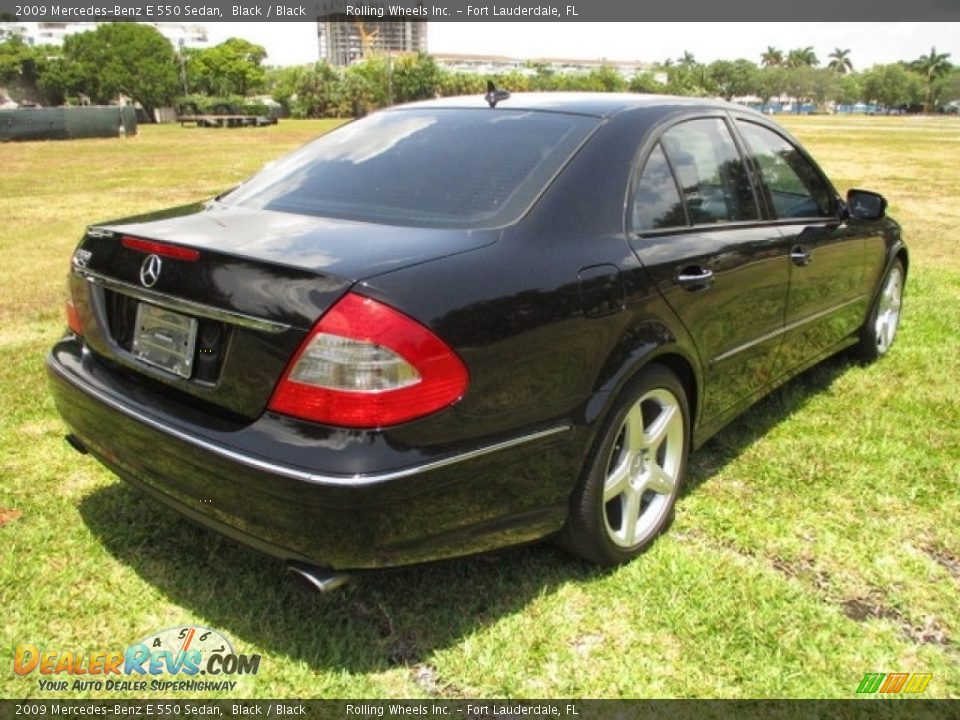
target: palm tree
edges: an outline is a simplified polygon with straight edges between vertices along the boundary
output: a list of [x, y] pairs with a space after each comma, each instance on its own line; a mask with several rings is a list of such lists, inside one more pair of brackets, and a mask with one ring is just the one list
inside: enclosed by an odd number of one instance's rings
[[819, 61], [812, 47], [808, 46], [804, 48], [790, 50], [787, 57], [786, 65], [793, 68], [805, 66], [812, 67], [819, 65]]
[[850, 49], [844, 49], [837, 48], [829, 55], [830, 61], [827, 67], [840, 75], [853, 71], [853, 66], [849, 57]]
[[689, 51], [684, 51], [683, 56], [678, 59], [679, 65], [686, 67], [696, 65], [696, 61], [694, 55]]
[[930, 112], [933, 101], [933, 84], [936, 78], [952, 69], [948, 60], [950, 53], [937, 53], [935, 47], [931, 47], [930, 55], [924, 55], [911, 63], [911, 67], [921, 73], [925, 77], [927, 85], [927, 90], [926, 99], [924, 105], [924, 112]]
[[763, 66], [768, 67], [778, 67], [784, 65], [784, 56], [782, 51], [772, 46], [768, 46], [766, 51], [762, 55], [761, 61]]

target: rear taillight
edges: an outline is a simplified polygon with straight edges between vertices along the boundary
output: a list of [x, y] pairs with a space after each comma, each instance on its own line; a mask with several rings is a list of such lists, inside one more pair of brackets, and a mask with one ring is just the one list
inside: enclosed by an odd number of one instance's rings
[[445, 343], [424, 326], [407, 316], [373, 299], [349, 293], [334, 305], [314, 327], [293, 358], [273, 394], [269, 406], [272, 411], [330, 425], [360, 428], [375, 428], [398, 424], [422, 417], [449, 406], [464, 395], [468, 382], [468, 373], [462, 361]]
[[72, 332], [78, 336], [83, 336], [83, 330], [78, 311], [76, 306], [71, 298], [68, 298], [65, 302], [65, 309], [67, 325]]
[[73, 298], [71, 285], [68, 278], [65, 289], [65, 311], [66, 321], [69, 328], [75, 335], [83, 337], [83, 329], [78, 310]]

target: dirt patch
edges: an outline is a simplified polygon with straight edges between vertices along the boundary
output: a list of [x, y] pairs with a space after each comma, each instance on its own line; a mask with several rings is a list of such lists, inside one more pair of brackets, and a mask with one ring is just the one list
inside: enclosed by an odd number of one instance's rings
[[812, 563], [805, 561], [801, 563], [807, 567], [805, 568], [800, 566], [800, 564], [792, 564], [776, 555], [771, 558], [771, 564], [775, 570], [789, 577], [794, 578], [798, 577], [804, 569], [808, 569]]
[[913, 641], [919, 644], [928, 644], [944, 646], [949, 645], [950, 639], [945, 629], [934, 617], [926, 617], [921, 625], [912, 627], [907, 634]]
[[441, 689], [441, 685], [438, 681], [438, 674], [436, 670], [433, 666], [426, 664], [422, 664], [413, 668], [414, 678], [414, 682], [422, 689], [431, 695], [438, 695]]
[[[943, 624], [935, 617], [925, 616], [919, 620], [908, 618], [898, 610], [883, 603], [884, 593], [877, 588], [867, 588], [866, 595], [853, 598], [838, 597], [829, 574], [818, 568], [814, 559], [806, 556], [793, 560], [786, 560], [776, 555], [766, 557], [738, 547], [729, 539], [708, 537], [695, 533], [682, 537], [702, 544], [706, 547], [731, 553], [738, 557], [755, 561], [761, 559], [768, 561], [773, 569], [788, 578], [812, 585], [824, 602], [839, 606], [844, 615], [857, 622], [879, 619], [895, 623], [905, 641], [921, 645], [953, 646], [949, 634]], [[924, 548], [928, 555], [945, 568], [954, 577], [960, 579], [960, 559], [945, 549], [931, 547]]]
[[831, 578], [825, 571], [818, 569], [812, 558], [802, 557], [792, 563], [777, 556], [773, 556], [770, 563], [774, 569], [788, 577], [811, 582], [818, 591], [823, 594], [827, 594], [831, 586]]
[[900, 623], [904, 621], [903, 617], [897, 610], [882, 605], [872, 600], [859, 598], [856, 598], [847, 600], [842, 603], [842, 609], [845, 615], [851, 619], [860, 622], [873, 618], [877, 618], [891, 620]]
[[19, 519], [23, 514], [19, 511], [14, 509], [0, 508], [0, 528]]
[[425, 692], [434, 697], [461, 698], [476, 697], [477, 693], [471, 693], [455, 685], [442, 682], [436, 669], [431, 665], [424, 663], [411, 668], [414, 674], [414, 682]]
[[954, 554], [944, 548], [930, 545], [922, 549], [926, 554], [938, 564], [942, 566], [955, 580], [960, 580], [960, 559]]
[[578, 637], [572, 644], [573, 649], [580, 657], [584, 658], [588, 657], [595, 648], [603, 643], [604, 636], [593, 634]]
[[[831, 590], [832, 584], [830, 576], [822, 570], [818, 569], [813, 559], [808, 557], [802, 557], [795, 561], [788, 561], [774, 555], [770, 560], [772, 567], [787, 577], [812, 584], [824, 601], [838, 604], [844, 615], [857, 622], [863, 622], [874, 618], [892, 622], [898, 627], [903, 638], [908, 641], [916, 644], [945, 646], [951, 643], [950, 637], [942, 623], [932, 616], [924, 616], [920, 622], [912, 620], [896, 609], [882, 602], [882, 593], [873, 587], [867, 596], [840, 600]], [[952, 574], [960, 569], [960, 560], [941, 550], [939, 556], [930, 555], [946, 567]], [[957, 563], [955, 568], [948, 567], [952, 563]]]
[[394, 625], [386, 609], [379, 603], [371, 604], [363, 600], [358, 598], [351, 603], [350, 612], [353, 617], [366, 623], [372, 626], [381, 638], [388, 638], [394, 634]]
[[418, 662], [421, 657], [415, 638], [397, 630], [389, 613], [382, 603], [373, 601], [369, 602], [358, 597], [351, 603], [350, 612], [352, 617], [366, 624], [373, 629], [383, 642], [388, 663], [392, 666], [408, 666]]
[[949, 644], [950, 638], [945, 628], [937, 619], [931, 616], [927, 616], [919, 623], [912, 622], [896, 609], [883, 605], [872, 598], [855, 598], [844, 601], [841, 606], [845, 615], [854, 620], [860, 622], [875, 618], [891, 621], [898, 625], [902, 636], [907, 640], [916, 644], [945, 646]]
[[418, 648], [415, 640], [409, 637], [402, 636], [393, 639], [389, 646], [387, 654], [387, 658], [390, 665], [395, 667], [402, 666], [408, 666], [418, 661], [423, 656]]

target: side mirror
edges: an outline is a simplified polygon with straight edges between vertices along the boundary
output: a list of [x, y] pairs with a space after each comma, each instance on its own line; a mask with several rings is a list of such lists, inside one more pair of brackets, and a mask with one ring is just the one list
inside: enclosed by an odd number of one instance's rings
[[865, 190], [855, 189], [850, 189], [847, 194], [847, 207], [848, 211], [852, 217], [867, 220], [875, 220], [884, 217], [885, 212], [887, 205], [886, 199], [880, 194]]

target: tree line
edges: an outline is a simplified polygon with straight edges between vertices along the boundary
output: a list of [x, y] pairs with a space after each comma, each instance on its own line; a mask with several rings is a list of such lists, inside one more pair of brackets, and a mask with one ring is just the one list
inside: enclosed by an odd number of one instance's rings
[[948, 54], [934, 49], [914, 60], [874, 66], [857, 72], [848, 49], [836, 48], [822, 64], [811, 47], [784, 50], [769, 46], [756, 63], [747, 59], [699, 63], [691, 52], [663, 61], [627, 80], [613, 66], [605, 64], [586, 72], [558, 73], [546, 64], [531, 62], [522, 69], [490, 76], [447, 70], [423, 53], [395, 56], [373, 55], [345, 69], [320, 62], [311, 65], [277, 68], [264, 67], [266, 52], [263, 47], [235, 37], [211, 48], [177, 51], [154, 27], [133, 23], [105, 23], [90, 31], [66, 37], [63, 46], [28, 46], [12, 28], [0, 28], [0, 85], [45, 105], [77, 104], [85, 99], [100, 104], [114, 102], [121, 94], [140, 104], [150, 117], [155, 108], [185, 103], [202, 111], [222, 104], [243, 105], [253, 95], [269, 95], [295, 117], [358, 116], [391, 104], [441, 96], [484, 93], [488, 78], [512, 92], [564, 90], [655, 93], [732, 98], [754, 97], [763, 105], [786, 98], [823, 108], [828, 103], [852, 105], [858, 102], [928, 112], [937, 111], [960, 98], [960, 68], [951, 65]]

